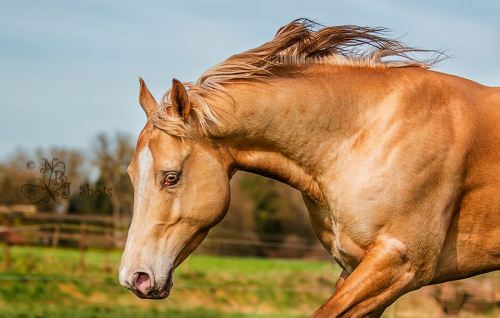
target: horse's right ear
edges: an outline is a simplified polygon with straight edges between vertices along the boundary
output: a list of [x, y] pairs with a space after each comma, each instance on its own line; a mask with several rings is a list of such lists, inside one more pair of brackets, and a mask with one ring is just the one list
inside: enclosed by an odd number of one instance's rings
[[170, 93], [170, 97], [174, 114], [181, 118], [185, 121], [187, 121], [190, 113], [191, 108], [191, 104], [185, 87], [183, 83], [178, 80], [174, 78], [172, 81], [172, 87]]
[[140, 87], [139, 102], [146, 114], [148, 118], [149, 118], [158, 104], [148, 89], [144, 81], [141, 77], [139, 77]]

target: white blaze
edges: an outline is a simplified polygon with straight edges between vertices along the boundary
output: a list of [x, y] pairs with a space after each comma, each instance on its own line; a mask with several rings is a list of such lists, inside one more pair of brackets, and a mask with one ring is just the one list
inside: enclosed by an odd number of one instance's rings
[[[138, 172], [137, 176], [138, 180], [138, 184], [134, 191], [134, 216], [132, 221], [131, 230], [135, 221], [141, 218], [140, 215], [146, 210], [148, 202], [147, 197], [151, 187], [151, 178], [153, 174], [153, 158], [149, 147], [147, 144], [140, 152], [138, 158]], [[130, 243], [135, 239], [131, 236], [133, 232], [129, 230], [127, 241], [125, 247], [121, 266], [119, 272], [119, 279], [121, 284], [125, 286], [129, 277], [133, 274], [128, 271], [130, 270], [136, 270], [130, 258], [132, 254], [130, 250], [134, 244]], [[136, 227], [135, 232], [138, 230]]]
[[153, 157], [148, 144], [140, 152], [138, 158], [138, 184], [137, 189], [135, 194], [134, 207], [134, 215], [140, 214], [142, 209], [144, 209], [147, 202], [146, 197], [147, 199], [149, 193], [151, 183], [151, 179], [153, 174]]

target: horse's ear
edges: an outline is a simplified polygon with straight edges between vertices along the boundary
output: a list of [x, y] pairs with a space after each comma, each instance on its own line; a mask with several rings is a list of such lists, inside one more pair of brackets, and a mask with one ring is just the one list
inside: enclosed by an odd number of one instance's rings
[[149, 118], [154, 110], [157, 106], [157, 102], [156, 101], [148, 89], [144, 81], [141, 77], [139, 77], [140, 87], [139, 102], [146, 114], [148, 118]]
[[180, 81], [174, 78], [172, 82], [172, 87], [170, 93], [170, 97], [173, 108], [174, 114], [180, 117], [184, 120], [188, 119], [191, 108], [191, 104], [185, 87]]

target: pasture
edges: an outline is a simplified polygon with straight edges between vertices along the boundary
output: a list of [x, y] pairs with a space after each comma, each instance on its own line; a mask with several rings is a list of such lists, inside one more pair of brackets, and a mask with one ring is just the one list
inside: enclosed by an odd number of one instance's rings
[[[121, 255], [119, 251], [106, 252], [99, 250], [89, 250], [86, 256], [85, 269], [81, 271], [79, 263], [79, 251], [75, 249], [32, 247], [12, 247], [11, 252], [11, 265], [9, 270], [0, 272], [0, 317], [176, 317], [204, 318], [221, 317], [225, 318], [256, 317], [268, 318], [289, 317], [305, 317], [332, 293], [335, 279], [339, 273], [339, 268], [326, 261], [284, 260], [193, 255], [176, 271], [172, 295], [166, 300], [140, 300], [118, 284], [116, 271]], [[430, 317], [426, 313], [441, 312], [444, 317], [494, 317], [500, 314], [498, 303], [472, 303], [474, 295], [464, 294], [460, 303], [447, 303], [442, 298], [442, 293], [457, 293], [472, 288], [481, 290], [494, 288], [498, 294], [500, 277], [496, 272], [466, 281], [449, 284], [447, 288], [427, 287], [404, 297], [386, 311], [383, 317]]]

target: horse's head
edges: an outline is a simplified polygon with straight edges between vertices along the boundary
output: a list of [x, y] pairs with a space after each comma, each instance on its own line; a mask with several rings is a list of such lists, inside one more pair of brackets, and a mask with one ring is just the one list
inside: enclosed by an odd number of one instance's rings
[[[180, 138], [172, 136], [155, 127], [152, 122], [153, 113], [158, 105], [141, 79], [140, 103], [148, 116], [148, 120], [138, 139], [135, 155], [127, 170], [134, 186], [134, 210], [119, 273], [120, 283], [142, 298], [164, 298], [168, 296], [171, 288], [173, 271], [205, 238], [209, 230], [223, 218], [227, 210], [229, 202], [229, 168], [220, 150], [213, 146], [206, 137]], [[168, 114], [178, 120], [189, 121], [190, 103], [187, 93], [182, 83], [174, 80], [169, 96], [170, 100]]]

